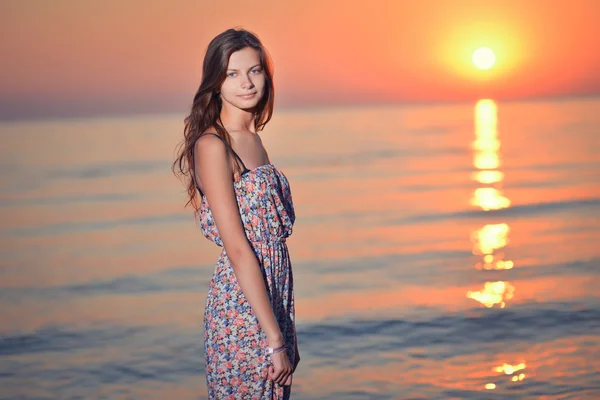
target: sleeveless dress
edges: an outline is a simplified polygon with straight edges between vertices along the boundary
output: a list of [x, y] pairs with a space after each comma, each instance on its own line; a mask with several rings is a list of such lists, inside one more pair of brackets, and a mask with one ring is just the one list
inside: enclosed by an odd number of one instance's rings
[[[268, 378], [267, 372], [272, 360], [266, 352], [268, 341], [238, 283], [231, 263], [223, 247], [209, 287], [204, 314], [206, 376], [209, 399], [239, 400], [244, 399], [256, 400], [289, 399], [292, 387], [277, 385]], [[292, 268], [285, 239], [291, 235], [295, 215], [289, 183], [285, 175], [272, 164], [267, 164], [248, 170], [239, 156], [228, 146], [243, 168], [240, 178], [233, 183], [240, 214], [247, 238], [259, 262], [270, 301], [284, 339], [290, 363], [294, 362], [296, 341]], [[224, 247], [205, 195], [195, 184], [202, 197], [200, 208], [200, 225], [203, 235], [217, 245]]]

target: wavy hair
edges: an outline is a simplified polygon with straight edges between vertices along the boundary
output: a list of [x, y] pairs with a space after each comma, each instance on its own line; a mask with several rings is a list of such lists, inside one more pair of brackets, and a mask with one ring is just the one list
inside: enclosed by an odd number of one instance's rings
[[[194, 97], [189, 115], [185, 119], [184, 138], [178, 147], [178, 153], [171, 169], [175, 175], [180, 175], [187, 187], [188, 200], [184, 206], [193, 205], [195, 217], [198, 217], [201, 200], [195, 184], [194, 163], [194, 146], [199, 137], [209, 129], [213, 128], [216, 132], [225, 142], [232, 157], [231, 136], [224, 127], [220, 117], [222, 106], [222, 101], [219, 94], [222, 84], [225, 79], [229, 59], [232, 53], [249, 47], [258, 51], [261, 65], [265, 75], [265, 86], [263, 95], [256, 107], [254, 122], [256, 131], [261, 131], [271, 118], [273, 112], [274, 98], [273, 67], [269, 54], [255, 34], [244, 29], [228, 29], [215, 37], [208, 45], [204, 59], [200, 86]], [[236, 161], [234, 172], [240, 173], [241, 169]]]

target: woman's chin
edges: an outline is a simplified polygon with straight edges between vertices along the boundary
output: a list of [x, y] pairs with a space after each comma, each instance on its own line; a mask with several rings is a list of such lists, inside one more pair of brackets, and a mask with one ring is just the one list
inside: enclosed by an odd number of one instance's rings
[[239, 108], [245, 111], [254, 111], [257, 107], [259, 101], [245, 101], [247, 102], [242, 102], [238, 104], [238, 108]]

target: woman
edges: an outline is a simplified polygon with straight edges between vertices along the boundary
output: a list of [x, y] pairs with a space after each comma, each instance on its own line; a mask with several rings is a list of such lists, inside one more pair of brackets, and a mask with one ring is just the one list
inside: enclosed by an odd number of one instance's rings
[[185, 120], [184, 139], [179, 156], [174, 164], [187, 179], [189, 200], [199, 216], [202, 234], [223, 248], [209, 287], [204, 316], [206, 374], [209, 399], [289, 399], [293, 373], [300, 359], [297, 347], [294, 318], [293, 276], [285, 239], [291, 234], [295, 216], [289, 184], [283, 173], [272, 164], [258, 134], [270, 119], [273, 111], [274, 93], [271, 62], [266, 51], [257, 37], [248, 31], [230, 29], [215, 37], [208, 46], [203, 65], [203, 76], [189, 115]]

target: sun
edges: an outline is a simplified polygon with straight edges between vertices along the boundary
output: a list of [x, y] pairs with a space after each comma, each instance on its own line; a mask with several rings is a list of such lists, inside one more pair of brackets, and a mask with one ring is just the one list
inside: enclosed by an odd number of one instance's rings
[[472, 60], [475, 66], [480, 69], [485, 70], [489, 69], [495, 64], [496, 58], [494, 52], [490, 49], [486, 47], [482, 47], [475, 50], [472, 55]]

